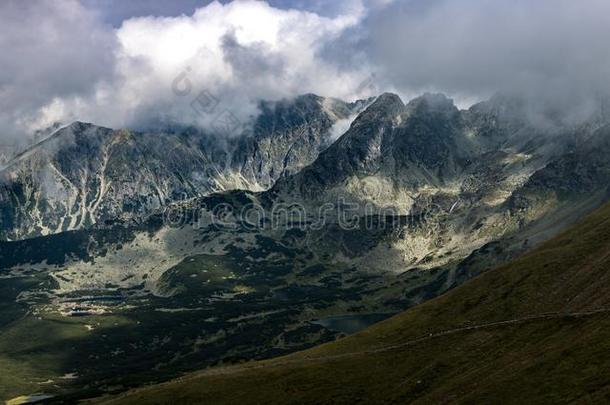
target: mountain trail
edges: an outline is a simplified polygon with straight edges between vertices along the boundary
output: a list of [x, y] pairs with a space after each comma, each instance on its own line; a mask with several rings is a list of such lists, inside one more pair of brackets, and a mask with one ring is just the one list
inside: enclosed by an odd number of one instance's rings
[[251, 370], [269, 368], [280, 366], [296, 364], [302, 364], [311, 362], [332, 360], [362, 355], [381, 353], [410, 346], [436, 338], [468, 331], [511, 325], [528, 322], [561, 318], [577, 318], [595, 315], [602, 313], [610, 313], [610, 308], [604, 308], [582, 312], [556, 312], [546, 313], [500, 321], [479, 324], [435, 332], [398, 344], [379, 347], [375, 349], [343, 353], [335, 355], [320, 357], [307, 357], [298, 359], [275, 362], [269, 364], [245, 365], [241, 365], [213, 368], [208, 369], [193, 375], [181, 377], [164, 384], [170, 384], [173, 382], [181, 382], [204, 376], [215, 375], [229, 375]]

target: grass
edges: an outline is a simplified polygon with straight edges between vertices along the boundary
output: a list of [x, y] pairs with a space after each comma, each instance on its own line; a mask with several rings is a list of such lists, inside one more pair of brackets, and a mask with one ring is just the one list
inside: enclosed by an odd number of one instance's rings
[[[568, 316], [575, 313], [610, 307], [610, 204], [589, 216], [567, 231], [513, 262], [470, 281], [442, 296], [411, 309], [352, 336], [305, 351], [267, 361], [204, 371], [162, 384], [132, 391], [118, 397], [101, 399], [110, 403], [171, 404], [189, 403], [342, 404], [364, 403], [608, 403], [610, 399], [610, 313], [604, 312], [582, 316]], [[439, 335], [442, 331], [525, 317], [555, 312], [557, 316]], [[429, 337], [413, 344], [375, 352], [376, 349], [400, 345], [422, 337]]]
[[[266, 358], [309, 347], [336, 338], [336, 333], [307, 322], [304, 313], [311, 305], [321, 305], [316, 314], [337, 314], [327, 307], [349, 301], [357, 301], [365, 287], [332, 288], [316, 283], [317, 279], [336, 274], [356, 275], [335, 267], [323, 266], [322, 274], [304, 280], [302, 285], [292, 288], [282, 280], [292, 269], [291, 258], [271, 262], [248, 260], [236, 255], [221, 256], [201, 255], [190, 257], [162, 276], [162, 286], [177, 293], [170, 298], [139, 296], [105, 302], [110, 312], [68, 318], [57, 313], [54, 304], [43, 294], [31, 305], [15, 301], [21, 291], [46, 291], [50, 276], [43, 270], [21, 277], [3, 279], [0, 287], [0, 402], [22, 395], [43, 392], [65, 402], [73, 402], [82, 397], [93, 396], [166, 380], [214, 364], [239, 362], [249, 358]], [[79, 378], [69, 379], [61, 377], [75, 372]], [[272, 285], [283, 294], [276, 297], [271, 289]], [[222, 299], [226, 295], [236, 297]]]
[[[92, 320], [83, 318], [65, 318], [58, 315], [46, 314], [40, 317], [28, 316], [14, 323], [12, 327], [0, 332], [0, 391], [0, 398], [8, 399], [24, 393], [31, 393], [47, 390], [55, 391], [56, 385], [69, 382], [60, 378], [66, 374], [72, 372], [77, 365], [82, 365], [91, 361], [87, 357], [78, 355], [79, 342], [91, 334], [84, 325]], [[96, 332], [104, 330], [109, 330], [127, 321], [119, 317], [111, 316], [97, 318]], [[66, 365], [69, 359], [76, 359], [71, 366]], [[52, 379], [52, 383], [43, 383]]]

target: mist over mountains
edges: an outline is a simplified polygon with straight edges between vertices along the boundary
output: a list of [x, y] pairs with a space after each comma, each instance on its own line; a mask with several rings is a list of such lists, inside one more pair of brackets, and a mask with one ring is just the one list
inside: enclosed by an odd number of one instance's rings
[[[490, 171], [499, 152], [507, 159], [523, 160], [519, 184], [549, 163], [585, 144], [607, 124], [609, 117], [595, 113], [577, 125], [551, 113], [533, 116], [526, 100], [499, 94], [466, 110], [460, 110], [443, 94], [425, 94], [405, 104], [397, 95], [386, 93], [379, 97], [350, 103], [309, 94], [294, 99], [260, 103], [261, 113], [254, 122], [227, 138], [225, 132], [211, 132], [192, 127], [166, 125], [149, 132], [117, 130], [79, 122], [40, 135], [43, 141], [8, 159], [1, 168], [3, 217], [2, 231], [5, 238], [16, 239], [91, 227], [119, 221], [139, 221], [173, 203], [218, 192], [238, 189], [259, 192], [267, 190], [298, 202], [314, 197], [319, 200], [345, 198], [371, 202], [380, 207], [400, 207], [400, 212], [409, 213], [422, 188], [433, 187], [439, 190], [466, 186], [464, 181], [478, 171]], [[515, 184], [503, 193], [513, 193]]]
[[[9, 356], [20, 350], [31, 354], [20, 361], [0, 357], [17, 381], [0, 381], [0, 394], [8, 398], [36, 390], [40, 381], [56, 378], [62, 382], [44, 391], [61, 399], [108, 393], [155, 380], [165, 380], [186, 371], [246, 359], [259, 359], [292, 352], [335, 339], [444, 293], [543, 243], [610, 198], [610, 127], [603, 115], [593, 115], [579, 126], [549, 117], [550, 126], [532, 119], [521, 99], [498, 95], [462, 111], [444, 94], [425, 94], [406, 102], [391, 92], [352, 104], [311, 94], [276, 102], [265, 102], [251, 132], [229, 138], [189, 126], [150, 132], [108, 128], [78, 121], [61, 128], [2, 167], [0, 194], [0, 272], [3, 291], [0, 345]], [[46, 333], [36, 338], [23, 338], [31, 332], [31, 321]], [[351, 121], [351, 125], [336, 139], [336, 124]], [[22, 372], [43, 361], [32, 380]], [[72, 373], [79, 377], [63, 382], [60, 376]]]
[[[126, 13], [123, 21], [109, 23], [103, 8], [94, 2], [44, 1], [37, 5], [12, 0], [2, 3], [3, 40], [0, 44], [3, 69], [0, 84], [2, 139], [29, 138], [33, 132], [59, 122], [65, 124], [78, 120], [108, 127], [150, 130], [160, 121], [210, 129], [218, 113], [229, 111], [241, 123], [250, 124], [260, 112], [258, 108], [260, 100], [276, 100], [307, 93], [353, 101], [392, 90], [408, 100], [424, 92], [446, 92], [464, 109], [499, 92], [531, 100], [531, 115], [544, 116], [548, 110], [571, 122], [581, 122], [600, 109], [600, 101], [609, 95], [606, 76], [610, 63], [603, 39], [610, 35], [604, 16], [609, 12], [607, 3], [601, 0], [528, 2], [468, 0], [464, 1], [379, 1], [351, 0], [336, 2], [333, 7], [305, 6], [298, 1], [267, 2], [248, 0], [203, 3], [198, 9], [185, 2], [182, 15], [176, 15], [177, 3], [169, 16], [140, 15], [126, 5], [116, 5], [117, 14]], [[202, 114], [191, 106], [202, 91], [218, 100], [217, 114]]]
[[[610, 188], [610, 54], [607, 50], [609, 3], [599, 0], [336, 0], [179, 0], [173, 1], [11, 0], [0, 2], [0, 371], [0, 399], [12, 403], [75, 403], [85, 399], [152, 403], [215, 401], [324, 403], [439, 401], [485, 398], [484, 402], [519, 402], [526, 396], [553, 403], [608, 398], [608, 293], [607, 259]], [[244, 382], [244, 391], [225, 393]], [[276, 370], [298, 370], [280, 377]]]

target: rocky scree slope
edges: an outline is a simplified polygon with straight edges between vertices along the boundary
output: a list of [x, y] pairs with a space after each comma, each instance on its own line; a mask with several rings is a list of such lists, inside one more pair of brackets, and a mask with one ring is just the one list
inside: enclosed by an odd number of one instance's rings
[[60, 129], [50, 138], [5, 163], [0, 170], [0, 239], [14, 240], [72, 230], [140, 220], [171, 202], [231, 189], [262, 190], [269, 188], [278, 178], [297, 171], [312, 162], [329, 143], [333, 127], [338, 121], [348, 119], [365, 105], [364, 101], [349, 104], [335, 99], [327, 99], [313, 95], [304, 95], [292, 100], [260, 103], [261, 112], [247, 133], [229, 138], [191, 128], [172, 128], [144, 133], [127, 130], [114, 130], [79, 122]]

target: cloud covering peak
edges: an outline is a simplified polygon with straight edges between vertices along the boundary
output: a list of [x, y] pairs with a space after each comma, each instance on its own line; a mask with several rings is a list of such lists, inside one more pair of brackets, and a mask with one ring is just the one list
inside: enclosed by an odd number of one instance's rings
[[[346, 28], [357, 25], [366, 11], [360, 2], [354, 2], [344, 14], [328, 17], [304, 10], [275, 8], [263, 1], [240, 0], [225, 4], [215, 1], [196, 10], [194, 14], [171, 17], [153, 16], [130, 18], [115, 29], [96, 20], [95, 14], [72, 0], [43, 0], [38, 3], [11, 1], [2, 4], [1, 23], [8, 34], [2, 36], [3, 66], [10, 66], [1, 79], [2, 127], [7, 132], [33, 131], [58, 121], [83, 120], [113, 127], [122, 126], [145, 127], [151, 123], [169, 122], [206, 127], [218, 118], [218, 114], [227, 111], [241, 122], [256, 114], [257, 100], [282, 98], [310, 92], [347, 98], [366, 74], [344, 70], [319, 56], [319, 48], [340, 36]], [[204, 107], [197, 100], [199, 96], [214, 100], [214, 108]], [[4, 20], [26, 20], [23, 26], [6, 26]]]
[[[42, 0], [35, 2], [7, 0], [0, 3], [0, 121], [1, 139], [15, 138], [60, 121], [82, 120], [112, 127], [146, 127], [172, 123], [209, 128], [228, 116], [233, 124], [244, 124], [257, 113], [257, 104], [260, 99], [273, 100], [308, 93], [352, 99], [386, 91], [398, 92], [405, 100], [426, 91], [447, 93], [463, 105], [500, 91], [537, 98], [563, 111], [589, 111], [598, 96], [609, 94], [610, 55], [608, 49], [610, 4], [603, 0], [494, 0], [368, 0], [308, 1], [292, 0], [205, 2], [197, 9], [190, 0], [182, 15], [174, 3], [169, 16], [130, 12], [134, 17], [109, 24], [99, 12], [104, 3], [94, 0]], [[114, 8], [123, 3], [111, 2]]]
[[484, 98], [498, 91], [537, 97], [542, 96], [555, 101], [562, 99], [575, 104], [578, 97], [585, 97], [597, 92], [608, 92], [610, 85], [607, 79], [610, 73], [610, 54], [607, 41], [610, 36], [610, 2], [603, 0], [442, 0], [420, 1], [413, 0], [397, 2], [369, 16], [362, 24], [367, 33], [360, 45], [367, 58], [375, 63], [381, 75], [399, 89], [419, 92], [432, 90], [447, 92], [463, 97]]

